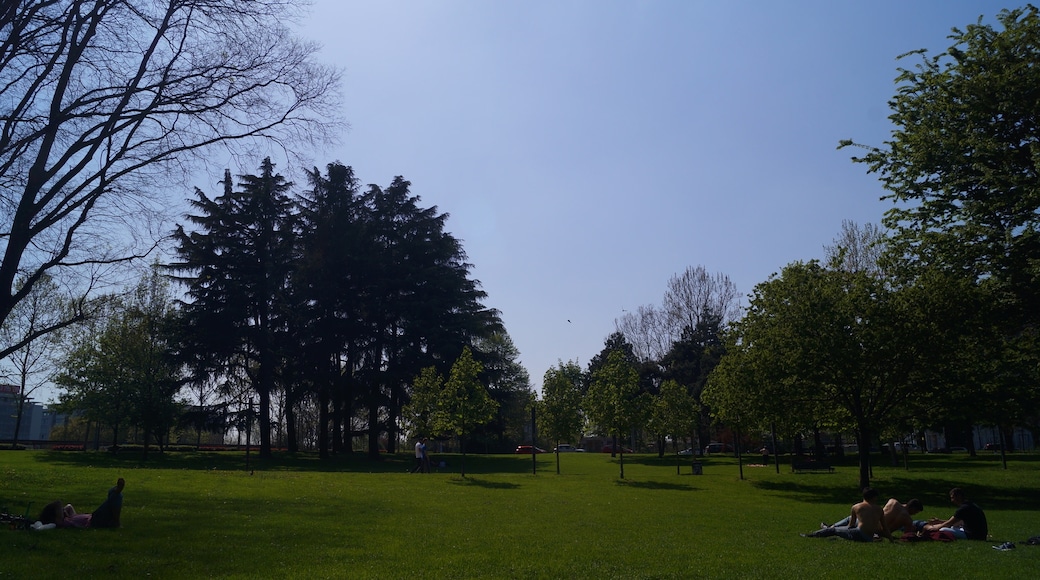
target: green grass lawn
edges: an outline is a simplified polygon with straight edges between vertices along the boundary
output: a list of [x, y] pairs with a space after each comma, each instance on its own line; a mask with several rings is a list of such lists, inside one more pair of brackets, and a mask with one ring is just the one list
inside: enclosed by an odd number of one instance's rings
[[[451, 464], [439, 473], [410, 475], [411, 459], [406, 453], [373, 463], [359, 457], [322, 462], [308, 455], [256, 462], [251, 476], [240, 453], [174, 453], [142, 462], [134, 457], [79, 452], [0, 451], [0, 504], [21, 513], [31, 501], [33, 514], [56, 497], [90, 512], [120, 475], [127, 480], [121, 530], [0, 531], [0, 578], [112, 577], [117, 578], [763, 578], [1034, 578], [1040, 570], [1040, 547], [1020, 543], [1040, 532], [1040, 455], [1015, 454], [1005, 471], [995, 456], [912, 456], [909, 467], [875, 466], [873, 485], [886, 497], [921, 498], [926, 511], [918, 517], [947, 517], [954, 511], [946, 496], [949, 487], [962, 486], [987, 511], [992, 539], [987, 542], [861, 544], [835, 539], [809, 539], [797, 535], [844, 516], [858, 495], [856, 465], [839, 465], [834, 474], [793, 474], [784, 469], [745, 466], [742, 481], [734, 458], [712, 457], [704, 460], [703, 475], [692, 475], [688, 459], [678, 475], [674, 457], [625, 456], [625, 480], [619, 479], [618, 461], [605, 454], [562, 454], [560, 475], [556, 475], [554, 455], [539, 456], [536, 475], [529, 456], [466, 456], [466, 478], [458, 477], [458, 456], [437, 456]], [[1020, 545], [1015, 551], [999, 552], [990, 547], [1011, 539]]]

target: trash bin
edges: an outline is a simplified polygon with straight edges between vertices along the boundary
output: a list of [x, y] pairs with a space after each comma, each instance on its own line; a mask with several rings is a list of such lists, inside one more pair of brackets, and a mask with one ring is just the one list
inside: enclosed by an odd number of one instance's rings
[[695, 475], [702, 475], [702, 463], [698, 461], [694, 461], [692, 464], [692, 473]]

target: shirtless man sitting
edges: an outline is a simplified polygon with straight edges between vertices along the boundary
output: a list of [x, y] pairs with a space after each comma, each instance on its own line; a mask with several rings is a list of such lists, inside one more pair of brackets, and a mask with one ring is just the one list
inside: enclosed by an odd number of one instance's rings
[[863, 501], [852, 506], [849, 520], [847, 525], [825, 527], [808, 535], [812, 537], [821, 537], [838, 536], [849, 540], [865, 542], [873, 542], [874, 535], [877, 534], [892, 541], [892, 537], [886, 523], [885, 513], [883, 508], [877, 504], [879, 495], [877, 491], [871, 488], [864, 488], [863, 493]]
[[[917, 499], [911, 499], [905, 505], [895, 498], [890, 498], [886, 503], [883, 509], [886, 526], [890, 532], [901, 531], [905, 534], [916, 534], [916, 528], [912, 516], [923, 511], [923, 503]], [[821, 524], [821, 528], [845, 526], [849, 526], [851, 516], [847, 516], [834, 524]]]
[[911, 499], [905, 504], [900, 503], [896, 498], [890, 498], [884, 507], [885, 521], [886, 525], [890, 532], [900, 530], [905, 534], [916, 534], [916, 529], [912, 516], [923, 511], [923, 505], [921, 501], [917, 499]]

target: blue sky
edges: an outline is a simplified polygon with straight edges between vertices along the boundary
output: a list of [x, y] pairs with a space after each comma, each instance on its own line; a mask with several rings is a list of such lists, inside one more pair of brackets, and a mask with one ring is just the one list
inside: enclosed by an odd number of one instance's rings
[[583, 367], [597, 353], [623, 311], [660, 302], [670, 277], [693, 265], [730, 276], [743, 296], [789, 262], [819, 258], [847, 220], [878, 223], [888, 207], [877, 179], [835, 147], [842, 138], [879, 146], [890, 133], [887, 102], [894, 93], [897, 66], [912, 66], [919, 61], [895, 57], [913, 49], [945, 50], [951, 27], [966, 27], [980, 17], [991, 24], [1002, 5], [976, 0], [763, 1], [394, 1], [317, 0], [299, 28], [299, 35], [322, 44], [321, 60], [343, 69], [343, 115], [351, 126], [338, 145], [313, 155], [317, 166], [336, 160], [352, 166], [363, 183], [388, 184], [396, 174], [406, 177], [423, 202], [451, 215], [446, 228], [461, 240], [488, 297], [486, 304], [499, 310], [534, 384], [559, 360], [577, 360]]

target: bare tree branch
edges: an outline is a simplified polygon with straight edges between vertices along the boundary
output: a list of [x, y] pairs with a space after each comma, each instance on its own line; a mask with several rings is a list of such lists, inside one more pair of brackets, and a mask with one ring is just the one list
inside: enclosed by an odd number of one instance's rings
[[[167, 207], [161, 195], [164, 185], [186, 182], [186, 171], [215, 144], [246, 155], [268, 142], [287, 148], [331, 141], [342, 124], [337, 113], [339, 73], [314, 61], [317, 46], [296, 39], [284, 24], [298, 15], [300, 3], [282, 0], [258, 0], [246, 3], [230, 0], [17, 0], [0, 7], [0, 254], [0, 323], [44, 275], [68, 277], [83, 266], [92, 272], [87, 279], [96, 282], [94, 266], [116, 264], [143, 256], [155, 246], [154, 236], [136, 235]], [[0, 344], [0, 353], [16, 346]]]

